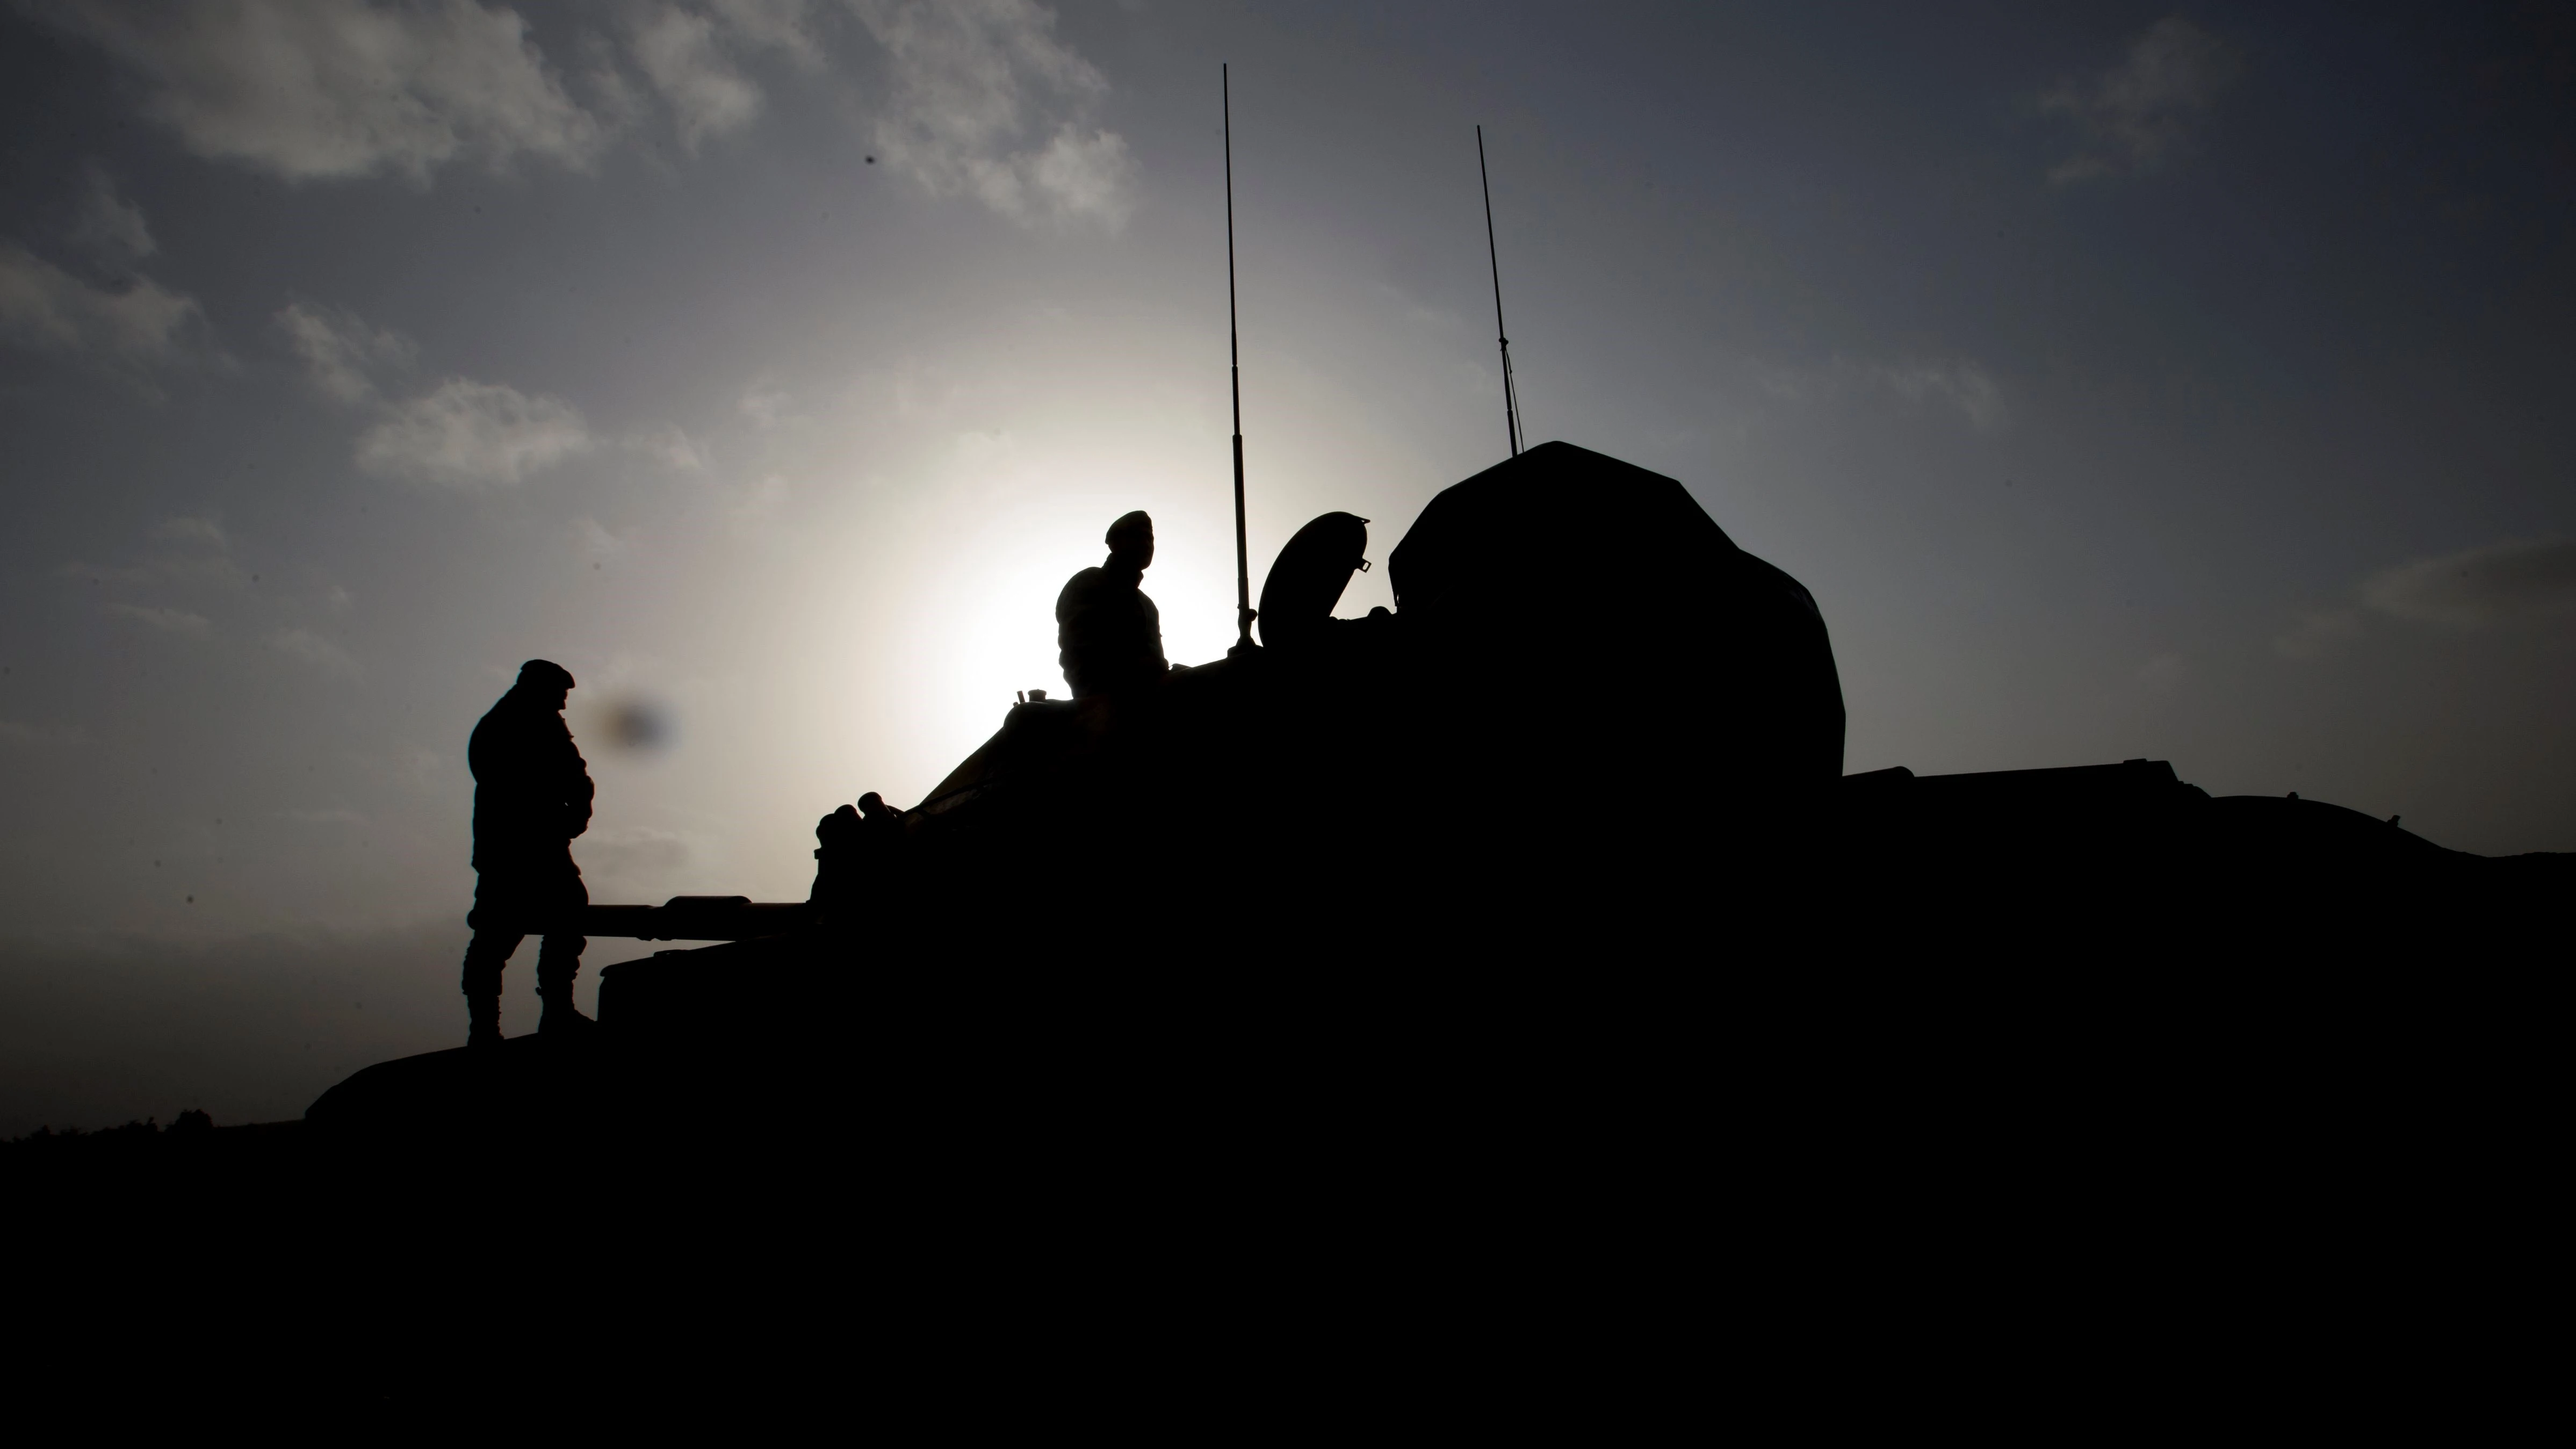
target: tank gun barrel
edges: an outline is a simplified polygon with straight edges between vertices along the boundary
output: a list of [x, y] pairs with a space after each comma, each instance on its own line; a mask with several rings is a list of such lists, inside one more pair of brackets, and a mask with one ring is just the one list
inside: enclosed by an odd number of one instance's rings
[[676, 896], [659, 906], [631, 904], [593, 904], [582, 907], [579, 930], [583, 936], [662, 940], [732, 941], [791, 934], [811, 924], [815, 914], [809, 903], [755, 902], [744, 896]]

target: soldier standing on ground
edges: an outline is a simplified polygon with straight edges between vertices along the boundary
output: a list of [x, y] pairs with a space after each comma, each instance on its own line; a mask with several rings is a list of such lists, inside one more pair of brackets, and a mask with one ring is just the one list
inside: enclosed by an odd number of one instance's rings
[[572, 991], [586, 941], [577, 928], [588, 896], [568, 843], [585, 832], [592, 812], [593, 784], [561, 714], [574, 681], [567, 671], [544, 659], [524, 663], [515, 684], [475, 726], [469, 746], [469, 766], [477, 783], [473, 824], [477, 896], [467, 924], [475, 933], [464, 960], [463, 991], [469, 1003], [469, 1047], [489, 1049], [500, 1044], [499, 1001], [504, 966], [527, 933], [543, 935], [537, 967], [541, 1031], [576, 1031], [592, 1024], [574, 1009]]
[[1061, 667], [1076, 700], [1155, 682], [1168, 671], [1159, 628], [1159, 611], [1141, 589], [1141, 576], [1154, 557], [1153, 523], [1144, 511], [1135, 511], [1116, 519], [1105, 535], [1111, 553], [1101, 566], [1081, 570], [1065, 585], [1056, 604]]

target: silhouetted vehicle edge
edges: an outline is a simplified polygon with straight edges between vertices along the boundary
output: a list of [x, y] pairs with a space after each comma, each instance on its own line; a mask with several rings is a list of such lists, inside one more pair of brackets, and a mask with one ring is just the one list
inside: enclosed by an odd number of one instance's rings
[[[447, 1052], [371, 1067], [322, 1096], [309, 1119], [346, 1128], [502, 1117], [518, 1096], [609, 1089], [678, 1113], [799, 1113], [844, 1095], [850, 1079], [944, 1084], [939, 1113], [1105, 1104], [1146, 1121], [1265, 1100], [1300, 1082], [1313, 1111], [1367, 1135], [1385, 1102], [1442, 1081], [1545, 1081], [1589, 1099], [1645, 1069], [1667, 1074], [1629, 1124], [1687, 1120], [1718, 1076], [1764, 1064], [1804, 1081], [1833, 1063], [1854, 1082], [1949, 1081], [2016, 1062], [2098, 1085], [2159, 1042], [2261, 1039], [2300, 1061], [2330, 1044], [2294, 1021], [2408, 999], [2419, 1012], [2447, 975], [2532, 969], [2550, 946], [2576, 856], [2474, 857], [2321, 801], [2209, 796], [2157, 761], [1955, 775], [1841, 774], [1843, 702], [1823, 616], [1802, 585], [1736, 546], [1678, 482], [1565, 444], [1546, 444], [1442, 493], [1388, 558], [1399, 607], [1362, 620], [1328, 618], [1339, 581], [1273, 577], [1262, 598], [1301, 599], [1311, 617], [1263, 619], [1265, 645], [1121, 696], [1024, 702], [822, 900], [764, 905], [729, 896], [588, 909], [590, 934], [728, 942], [610, 966], [601, 978], [599, 1041], [557, 1052], [530, 1036], [484, 1067]], [[1282, 553], [1347, 576], [1358, 554], [1319, 546]], [[1572, 588], [1566, 558], [1597, 554], [1621, 565]], [[2071, 1030], [2089, 1042], [2081, 1061], [2054, 1055]]]

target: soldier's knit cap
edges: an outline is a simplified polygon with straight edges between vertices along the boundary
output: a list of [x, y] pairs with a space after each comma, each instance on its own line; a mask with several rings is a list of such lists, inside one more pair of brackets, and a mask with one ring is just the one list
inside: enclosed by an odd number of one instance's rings
[[1109, 526], [1104, 541], [1114, 550], [1120, 546], [1122, 539], [1139, 539], [1150, 537], [1152, 533], [1152, 522], [1148, 513], [1141, 509], [1121, 516]]

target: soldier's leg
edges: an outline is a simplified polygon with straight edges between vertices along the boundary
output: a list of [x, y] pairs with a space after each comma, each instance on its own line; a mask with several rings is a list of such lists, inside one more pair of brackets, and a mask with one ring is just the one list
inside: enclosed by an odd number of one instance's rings
[[465, 955], [461, 985], [469, 1006], [469, 1047], [489, 1047], [500, 1042], [499, 1011], [503, 969], [522, 939], [520, 934], [485, 927], [476, 930]]
[[539, 1031], [579, 1031], [593, 1025], [590, 1019], [579, 1014], [574, 1008], [573, 989], [586, 939], [578, 933], [579, 912], [587, 901], [587, 891], [567, 850], [555, 868], [548, 887], [549, 919], [540, 950], [537, 975], [542, 1008]]
[[592, 1024], [590, 1019], [579, 1014], [574, 1005], [573, 991], [586, 941], [586, 937], [551, 931], [542, 938], [537, 968], [539, 994], [542, 1008], [539, 1031], [577, 1031]]

